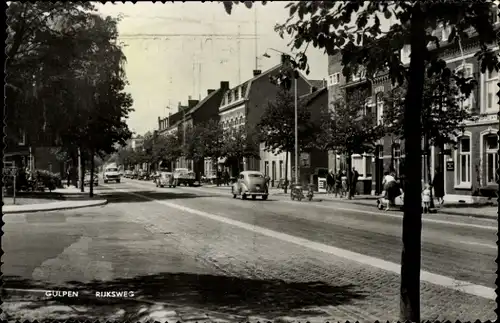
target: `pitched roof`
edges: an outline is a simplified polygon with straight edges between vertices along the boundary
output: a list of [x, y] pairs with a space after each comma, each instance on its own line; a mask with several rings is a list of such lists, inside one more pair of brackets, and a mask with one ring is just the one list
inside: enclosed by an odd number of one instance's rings
[[324, 87], [324, 85], [325, 81], [323, 80], [309, 80], [309, 83], [314, 87], [317, 89], [320, 89]]
[[326, 87], [323, 87], [311, 93], [306, 94], [301, 96], [300, 99], [301, 100], [307, 105], [309, 104], [315, 99], [321, 95], [328, 92]]
[[221, 91], [220, 87], [219, 89], [216, 90], [212, 92], [206, 96], [200, 101], [192, 108], [188, 111], [187, 110], [186, 114], [190, 114], [196, 111], [202, 107], [208, 100]]

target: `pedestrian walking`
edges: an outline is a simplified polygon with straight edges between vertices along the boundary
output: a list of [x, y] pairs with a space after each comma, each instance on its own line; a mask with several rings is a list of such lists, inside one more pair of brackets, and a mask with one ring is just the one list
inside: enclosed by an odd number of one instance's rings
[[423, 211], [424, 213], [428, 213], [430, 208], [431, 196], [431, 189], [429, 184], [426, 184], [423, 191], [422, 192], [422, 200], [424, 205], [424, 209]]
[[356, 188], [359, 177], [359, 174], [355, 168], [354, 166], [352, 169], [351, 186], [351, 196], [354, 197], [354, 194], [355, 196], [357, 190]]
[[68, 187], [70, 186], [71, 174], [71, 167], [69, 164], [66, 171], [66, 186]]
[[444, 194], [445, 196], [444, 189], [444, 178], [443, 173], [438, 170], [440, 169], [436, 169], [432, 184], [432, 186], [434, 190], [434, 196], [436, 197], [439, 204], [443, 204], [444, 202]]
[[347, 197], [348, 189], [347, 176], [348, 176], [346, 171], [344, 169], [341, 174], [341, 183], [342, 197]]
[[336, 198], [338, 194], [341, 197], [343, 197], [342, 190], [342, 172], [339, 170], [337, 174], [335, 176], [335, 196]]
[[327, 194], [331, 194], [334, 192], [335, 188], [335, 175], [333, 171], [333, 169], [331, 169], [327, 175]]

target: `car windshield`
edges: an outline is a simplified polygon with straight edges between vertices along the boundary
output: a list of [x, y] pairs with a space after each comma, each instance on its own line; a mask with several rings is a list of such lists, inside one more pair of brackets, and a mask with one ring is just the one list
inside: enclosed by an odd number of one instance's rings
[[105, 170], [108, 172], [116, 172], [117, 170], [117, 168], [109, 168]]
[[264, 176], [260, 174], [248, 174], [248, 177], [251, 178], [264, 178]]

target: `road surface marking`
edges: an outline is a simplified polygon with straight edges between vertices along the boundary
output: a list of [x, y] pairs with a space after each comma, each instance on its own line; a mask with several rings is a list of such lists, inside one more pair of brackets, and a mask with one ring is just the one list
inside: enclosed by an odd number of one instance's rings
[[[337, 210], [349, 212], [355, 212], [364, 214], [368, 214], [398, 218], [402, 219], [404, 216], [397, 214], [393, 214], [386, 212], [379, 212], [357, 209], [340, 207], [334, 206], [336, 207], [314, 204], [310, 204], [319, 208], [323, 208], [331, 210]], [[422, 222], [434, 223], [439, 224], [450, 225], [462, 227], [470, 227], [487, 230], [497, 231], [497, 226], [493, 226], [474, 224], [465, 223], [450, 221], [436, 219], [422, 218]], [[282, 200], [278, 200], [282, 202], [294, 204], [303, 203], [305, 202], [292, 201]], [[196, 190], [199, 191], [197, 188], [191, 187], [183, 187], [182, 189]], [[147, 184], [139, 183], [134, 183], [140, 186], [145, 185]], [[229, 194], [218, 193], [220, 194], [218, 195], [229, 196]]]
[[[386, 271], [395, 273], [399, 275], [401, 265], [394, 263], [377, 258], [361, 254], [301, 238], [254, 225], [227, 218], [223, 216], [210, 213], [194, 209], [173, 203], [148, 197], [134, 192], [122, 191], [128, 194], [143, 198], [185, 212], [197, 215], [253, 232], [305, 247], [313, 250], [331, 254], [353, 261], [381, 269]], [[488, 287], [454, 279], [453, 278], [421, 270], [420, 275], [422, 281], [445, 287], [465, 293], [493, 300], [496, 300], [496, 294], [494, 289]], [[121, 191], [119, 188], [115, 190]]]
[[484, 247], [493, 249], [497, 249], [498, 247], [497, 245], [481, 243], [469, 241], [456, 240], [455, 242], [471, 245]]

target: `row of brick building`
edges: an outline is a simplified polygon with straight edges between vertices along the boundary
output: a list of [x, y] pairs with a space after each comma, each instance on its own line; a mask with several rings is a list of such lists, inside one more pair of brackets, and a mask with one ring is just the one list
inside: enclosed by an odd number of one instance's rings
[[[471, 96], [462, 103], [479, 117], [473, 121], [466, 121], [465, 130], [457, 140], [457, 146], [432, 147], [430, 156], [423, 156], [422, 171], [422, 180], [426, 182], [431, 181], [427, 174], [425, 158], [429, 158], [432, 170], [439, 169], [444, 175], [444, 186], [447, 200], [471, 202], [480, 194], [480, 189], [490, 185], [496, 185], [496, 170], [498, 163], [497, 151], [498, 147], [498, 102], [496, 96], [498, 77], [497, 71], [481, 73], [478, 61], [474, 55], [478, 49], [478, 42], [473, 37], [459, 46], [447, 43], [449, 29], [437, 28], [434, 34], [444, 40], [438, 54], [452, 70], [464, 72], [466, 76], [474, 77], [478, 83]], [[254, 131], [269, 101], [275, 99], [278, 87], [270, 82], [270, 76], [276, 76], [282, 65], [278, 65], [264, 72], [255, 70], [252, 78], [234, 87], [230, 87], [228, 82], [221, 82], [218, 90], [208, 90], [207, 96], [201, 101], [189, 99], [186, 107], [179, 106], [179, 111], [163, 119], [158, 118], [158, 134], [167, 133], [211, 119], [218, 120], [225, 129], [232, 127], [244, 127], [248, 133]], [[298, 92], [301, 99], [307, 101], [312, 114], [318, 114], [322, 107], [331, 106], [343, 90], [362, 88], [368, 91], [366, 109], [370, 111], [377, 122], [382, 122], [384, 111], [383, 94], [393, 88], [389, 75], [383, 73], [369, 80], [361, 72], [347, 79], [342, 75], [341, 58], [339, 54], [328, 57], [328, 78], [324, 81], [307, 80], [302, 74], [298, 80]], [[360, 175], [357, 191], [361, 193], [376, 194], [381, 193], [383, 172], [393, 170], [401, 177], [405, 158], [404, 145], [402, 139], [387, 135], [376, 143], [374, 151], [352, 155], [352, 166], [356, 168]], [[218, 168], [229, 166], [233, 176], [236, 169], [259, 170], [269, 175], [275, 184], [285, 176], [286, 154], [275, 154], [266, 151], [264, 145], [259, 146], [260, 158], [245, 158], [238, 167], [234, 167], [234, 161], [219, 160], [219, 165], [213, 165], [211, 160], [207, 159], [197, 165], [181, 159], [176, 163], [175, 167], [187, 167], [208, 176]], [[300, 173], [302, 182], [316, 182], [316, 177], [329, 169], [337, 171], [345, 167], [347, 157], [328, 152], [313, 151], [308, 154], [300, 154]], [[400, 55], [404, 64], [409, 63], [409, 48], [405, 47]], [[294, 157], [288, 156], [288, 169], [293, 169]], [[288, 170], [288, 179], [292, 178]]]
[[[222, 80], [218, 89], [211, 89], [207, 91], [207, 96], [201, 101], [188, 98], [188, 105], [184, 107], [180, 102], [177, 112], [164, 118], [158, 117], [158, 124], [157, 135], [161, 135], [178, 132], [180, 136], [184, 128], [203, 123], [209, 120], [217, 120], [225, 130], [237, 127], [243, 127], [248, 135], [252, 135], [257, 130], [258, 124], [267, 106], [268, 102], [274, 100], [280, 88], [271, 82], [270, 78], [278, 74], [282, 65], [279, 64], [263, 72], [259, 70], [254, 70], [252, 78], [231, 88], [228, 82]], [[239, 161], [221, 158], [216, 166], [210, 158], [196, 163], [180, 158], [169, 167], [173, 169], [178, 167], [192, 169], [195, 173], [213, 177], [217, 170], [227, 169], [231, 176], [236, 176], [237, 170], [259, 170], [270, 176], [272, 185], [277, 186], [280, 179], [285, 178], [285, 164], [287, 160], [285, 153], [275, 154], [266, 151], [264, 145], [260, 144], [254, 148], [259, 151], [259, 157], [245, 158]], [[313, 115], [318, 116], [322, 106], [326, 107], [328, 103], [328, 98], [325, 81], [309, 80], [301, 74], [298, 80], [297, 87], [299, 97], [302, 102], [306, 102]], [[308, 154], [302, 154], [300, 172], [303, 181], [312, 180], [317, 173], [327, 169], [328, 163], [327, 155], [321, 156], [321, 152], [313, 151]], [[294, 158], [291, 154], [288, 159], [288, 178], [291, 179], [291, 170], [294, 165]]]
[[[465, 121], [465, 130], [456, 140], [457, 146], [432, 147], [430, 156], [422, 156], [422, 182], [430, 182], [434, 178], [429, 178], [426, 169], [426, 158], [430, 158], [432, 174], [436, 168], [444, 175], [445, 200], [454, 201], [472, 202], [481, 195], [482, 188], [496, 186], [496, 170], [498, 166], [498, 117], [499, 107], [497, 93], [499, 80], [497, 71], [481, 73], [479, 61], [475, 55], [479, 48], [479, 42], [473, 37], [459, 46], [447, 43], [449, 29], [437, 28], [433, 33], [442, 39], [442, 44], [438, 52], [440, 56], [451, 70], [463, 72], [465, 77], [473, 77], [478, 83], [471, 96], [461, 103], [475, 115], [475, 119]], [[405, 154], [403, 141], [387, 134], [385, 137], [378, 141], [374, 152], [351, 156], [353, 166], [360, 172], [360, 181], [365, 193], [369, 191], [373, 194], [381, 192], [382, 177], [385, 171], [395, 171], [398, 176], [402, 176]], [[382, 122], [384, 111], [383, 94], [393, 88], [388, 74], [378, 75], [369, 81], [361, 73], [347, 80], [343, 75], [340, 55], [329, 56], [328, 79], [329, 105], [337, 99], [341, 90], [348, 90], [354, 88], [362, 88], [368, 91], [367, 108], [378, 122]], [[346, 157], [329, 153], [329, 168], [338, 169], [342, 167]], [[401, 56], [404, 64], [408, 64], [410, 51], [407, 47], [402, 50]], [[498, 46], [491, 49], [498, 52]]]

